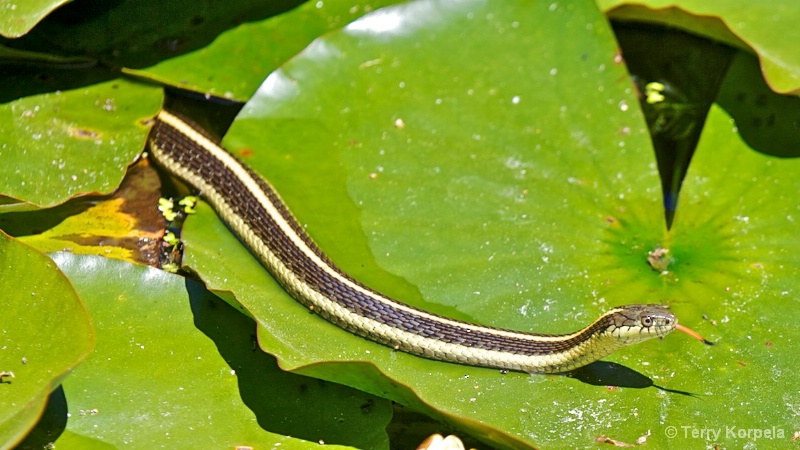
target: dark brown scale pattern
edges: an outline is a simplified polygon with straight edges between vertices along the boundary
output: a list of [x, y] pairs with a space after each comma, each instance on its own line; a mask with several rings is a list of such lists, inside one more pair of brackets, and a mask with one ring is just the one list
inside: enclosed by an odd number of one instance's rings
[[[290, 267], [312, 288], [357, 314], [405, 331], [447, 342], [477, 348], [507, 352], [524, 355], [540, 355], [567, 350], [589, 339], [594, 333], [611, 326], [611, 319], [595, 322], [591, 328], [569, 340], [544, 343], [469, 331], [452, 324], [436, 322], [392, 307], [351, 289], [343, 288], [340, 283], [305, 256], [284, 234], [259, 203], [252, 200], [244, 184], [223, 164], [204, 151], [199, 151], [190, 139], [166, 123], [157, 120], [151, 133], [151, 142], [163, 152], [166, 158], [171, 158], [203, 178], [219, 192], [236, 215], [243, 217], [259, 239], [263, 240], [284, 264]], [[363, 286], [338, 269], [317, 247], [288, 210], [273, 188], [260, 176], [243, 165], [253, 177], [294, 230], [317, 255], [338, 273], [357, 284]], [[323, 311], [316, 311], [333, 322], [340, 322]], [[287, 290], [292, 291], [291, 286], [284, 286]]]

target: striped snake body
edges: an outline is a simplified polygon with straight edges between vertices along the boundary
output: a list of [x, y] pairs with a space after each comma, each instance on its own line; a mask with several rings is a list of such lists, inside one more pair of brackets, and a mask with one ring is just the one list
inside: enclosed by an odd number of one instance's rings
[[355, 334], [405, 352], [432, 359], [470, 365], [536, 373], [549, 373], [570, 371], [602, 358], [622, 347], [667, 334], [677, 327], [677, 319], [666, 307], [659, 305], [628, 305], [612, 309], [578, 332], [561, 335], [536, 334], [476, 325], [432, 314], [387, 297], [351, 278], [330, 261], [306, 233], [268, 182], [221, 147], [203, 130], [191, 122], [163, 110], [159, 114], [150, 135], [150, 153], [157, 163], [201, 192], [221, 217], [264, 266], [295, 299], [335, 325]]

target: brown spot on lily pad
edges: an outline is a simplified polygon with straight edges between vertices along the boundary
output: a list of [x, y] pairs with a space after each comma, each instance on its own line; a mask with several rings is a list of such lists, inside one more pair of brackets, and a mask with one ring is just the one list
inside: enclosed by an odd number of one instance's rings
[[96, 131], [88, 129], [80, 128], [70, 128], [70, 136], [81, 139], [95, 139], [99, 137], [100, 133]]
[[596, 442], [610, 444], [616, 447], [632, 447], [635, 445], [619, 440], [617, 440], [605, 435], [596, 437]]

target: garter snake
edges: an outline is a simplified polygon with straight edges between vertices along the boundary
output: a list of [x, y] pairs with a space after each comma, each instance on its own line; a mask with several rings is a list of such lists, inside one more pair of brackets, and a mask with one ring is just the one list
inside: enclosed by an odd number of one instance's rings
[[663, 305], [629, 305], [613, 308], [579, 331], [562, 335], [537, 334], [483, 326], [450, 319], [421, 310], [390, 298], [359, 283], [334, 265], [310, 238], [269, 183], [263, 178], [224, 149], [197, 125], [163, 109], [157, 116], [149, 137], [150, 153], [159, 165], [197, 189], [260, 262], [296, 300], [332, 323], [352, 333], [405, 352], [431, 359], [463, 364], [535, 373], [550, 373], [570, 371], [600, 359], [622, 347], [665, 335], [677, 327], [677, 318]]

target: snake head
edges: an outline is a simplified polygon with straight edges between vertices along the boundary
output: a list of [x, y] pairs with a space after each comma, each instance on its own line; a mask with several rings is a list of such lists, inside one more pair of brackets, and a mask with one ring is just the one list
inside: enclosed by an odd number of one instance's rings
[[608, 327], [607, 331], [624, 345], [632, 344], [656, 337], [662, 337], [674, 330], [679, 322], [676, 317], [665, 305], [647, 304], [645, 305], [627, 305], [615, 308], [607, 314], [608, 320]]

